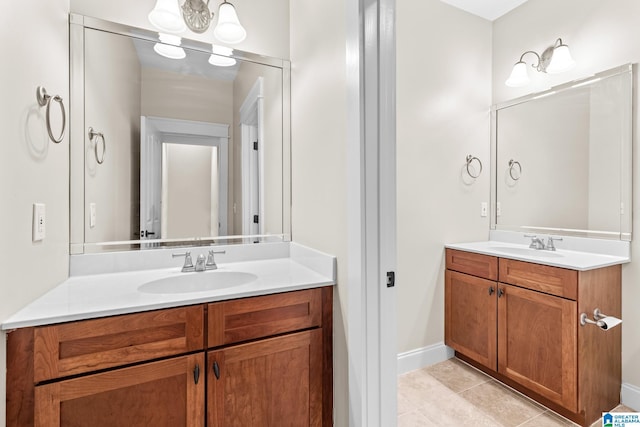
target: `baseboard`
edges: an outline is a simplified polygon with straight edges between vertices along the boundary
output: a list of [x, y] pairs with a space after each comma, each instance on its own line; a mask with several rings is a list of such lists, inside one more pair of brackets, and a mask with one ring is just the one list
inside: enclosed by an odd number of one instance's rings
[[621, 403], [626, 406], [636, 411], [640, 411], [640, 387], [627, 383], [623, 383], [621, 389]]
[[406, 352], [398, 354], [397, 373], [399, 375], [444, 361], [454, 356], [454, 351], [452, 348], [445, 346], [443, 342], [441, 342], [425, 347], [416, 349]]

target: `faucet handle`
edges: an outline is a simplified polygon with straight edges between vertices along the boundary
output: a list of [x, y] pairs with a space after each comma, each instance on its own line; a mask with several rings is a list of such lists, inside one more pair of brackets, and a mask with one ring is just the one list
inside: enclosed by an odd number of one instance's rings
[[191, 271], [195, 268], [191, 257], [191, 253], [190, 251], [186, 251], [183, 253], [176, 253], [172, 254], [172, 257], [178, 257], [183, 256], [185, 257], [185, 261], [183, 266], [182, 269], [183, 272], [187, 271]]
[[217, 269], [217, 265], [215, 262], [214, 255], [217, 254], [224, 254], [227, 252], [225, 251], [219, 251], [209, 250], [208, 255], [205, 266], [206, 269], [211, 270]]
[[554, 241], [563, 241], [563, 238], [555, 238], [549, 235], [547, 245], [546, 244], [546, 249], [552, 251], [556, 251], [556, 248], [554, 244]]

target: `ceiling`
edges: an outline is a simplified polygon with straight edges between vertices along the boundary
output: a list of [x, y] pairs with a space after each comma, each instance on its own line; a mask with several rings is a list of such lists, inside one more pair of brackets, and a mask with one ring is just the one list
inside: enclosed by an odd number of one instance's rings
[[528, 0], [440, 0], [445, 3], [479, 16], [490, 21], [492, 21], [507, 13], [513, 9], [526, 2]]

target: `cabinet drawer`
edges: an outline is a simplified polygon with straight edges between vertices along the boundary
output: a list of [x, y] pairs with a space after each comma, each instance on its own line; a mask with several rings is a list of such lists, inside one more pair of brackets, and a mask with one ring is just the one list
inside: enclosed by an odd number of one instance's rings
[[322, 289], [311, 289], [307, 290], [214, 303], [208, 305], [208, 347], [213, 347], [305, 329], [321, 325], [322, 311]]
[[204, 315], [203, 305], [138, 313], [36, 328], [34, 330], [34, 378], [36, 382], [108, 368], [203, 349], [203, 334]]
[[575, 300], [577, 299], [577, 284], [578, 276], [577, 271], [508, 259], [500, 258], [499, 265], [499, 281], [505, 283], [519, 286], [553, 295]]
[[446, 268], [452, 270], [469, 274], [491, 280], [497, 280], [498, 274], [498, 258], [492, 256], [457, 250], [450, 249], [446, 249]]

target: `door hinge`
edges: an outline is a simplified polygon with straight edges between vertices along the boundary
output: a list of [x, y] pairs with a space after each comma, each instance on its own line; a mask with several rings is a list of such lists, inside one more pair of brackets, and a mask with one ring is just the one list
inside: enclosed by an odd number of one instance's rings
[[253, 144], [253, 150], [257, 151], [258, 149], [258, 141], [254, 141]]
[[388, 288], [396, 286], [395, 285], [395, 272], [391, 271], [386, 273], [387, 277], [387, 286]]
[[253, 223], [258, 224], [259, 222], [259, 217], [258, 215], [254, 215], [253, 218]]

